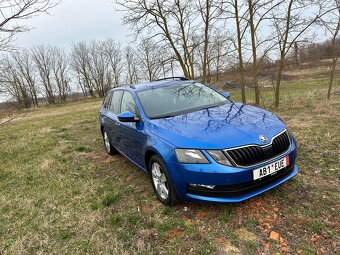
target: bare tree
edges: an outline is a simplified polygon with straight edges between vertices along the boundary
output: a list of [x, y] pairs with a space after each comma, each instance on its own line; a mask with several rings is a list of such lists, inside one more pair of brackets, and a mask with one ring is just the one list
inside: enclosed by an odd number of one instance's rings
[[195, 50], [198, 45], [192, 42], [198, 27], [196, 20], [199, 15], [197, 11], [193, 11], [195, 8], [193, 1], [187, 0], [158, 0], [154, 1], [136, 0], [116, 0], [117, 3], [123, 7], [126, 11], [124, 18], [125, 23], [130, 25], [135, 32], [136, 36], [147, 30], [148, 38], [157, 38], [157, 41], [164, 41], [172, 50], [176, 59], [180, 65], [184, 75], [189, 78], [193, 78], [195, 74], [194, 62]]
[[80, 42], [73, 45], [71, 53], [71, 68], [76, 75], [78, 83], [80, 86], [85, 96], [86, 96], [88, 92], [93, 98], [95, 95], [95, 91], [93, 83], [91, 79], [90, 72], [90, 58], [90, 50], [88, 44], [85, 42]]
[[332, 60], [330, 68], [330, 72], [329, 85], [327, 94], [327, 98], [329, 99], [331, 98], [331, 94], [334, 81], [335, 71], [338, 60], [340, 53], [340, 48], [338, 44], [337, 43], [337, 38], [339, 34], [340, 28], [340, 0], [332, 0], [331, 2], [331, 6], [335, 6], [335, 10], [332, 12], [330, 14], [327, 18], [321, 18], [321, 23], [325, 26], [327, 30], [331, 35], [331, 54]]
[[30, 18], [41, 13], [46, 13], [52, 8], [56, 6], [59, 2], [52, 0], [1, 0], [0, 3], [0, 51], [5, 51], [11, 49], [11, 43], [15, 34], [22, 32], [28, 31], [30, 29], [24, 25], [19, 25], [18, 21]]
[[106, 93], [113, 85], [113, 79], [112, 81], [113, 76], [110, 67], [106, 57], [105, 50], [105, 42], [100, 42], [92, 41], [90, 47], [90, 60], [89, 69], [91, 78], [95, 88], [96, 93], [102, 98]]
[[125, 49], [126, 67], [126, 78], [127, 82], [131, 84], [135, 84], [138, 83], [139, 79], [139, 73], [137, 65], [136, 55], [132, 47], [131, 46], [127, 46]]
[[55, 47], [53, 50], [53, 61], [52, 68], [54, 76], [55, 82], [57, 86], [59, 97], [61, 101], [66, 101], [67, 95], [69, 94], [70, 90], [70, 79], [68, 75], [69, 69], [68, 63], [68, 59], [66, 53], [62, 50], [58, 48]]
[[[274, 10], [284, 1], [280, 0], [257, 0], [255, 1], [251, 0], [247, 0], [248, 4], [249, 20], [250, 33], [252, 52], [252, 60], [253, 58], [252, 67], [252, 72], [253, 84], [255, 88], [255, 104], [258, 105], [260, 104], [260, 92], [258, 76], [259, 74], [259, 66], [261, 62], [266, 56], [269, 51], [276, 45], [274, 43], [270, 44], [272, 40], [272, 34], [260, 40], [259, 31], [261, 23], [269, 18], [269, 13]], [[264, 47], [261, 58], [258, 55], [260, 46]], [[269, 43], [269, 46], [265, 44]]]
[[34, 106], [38, 106], [39, 102], [38, 101], [38, 94], [39, 90], [38, 85], [36, 81], [36, 73], [32, 64], [32, 57], [30, 51], [26, 50], [24, 51], [18, 51], [11, 54], [12, 57], [22, 78], [26, 83], [29, 89], [30, 96], [32, 100]]
[[[275, 90], [275, 107], [279, 107], [280, 99], [280, 89], [284, 67], [285, 67], [286, 57], [288, 53], [297, 41], [305, 41], [306, 37], [310, 37], [309, 29], [319, 20], [325, 15], [331, 11], [325, 3], [324, 1], [318, 3], [312, 0], [310, 1], [304, 1], [290, 0], [281, 3], [281, 10], [286, 10], [279, 12], [272, 12], [272, 16], [271, 19], [276, 32], [276, 36], [279, 47], [280, 57], [278, 66]], [[309, 9], [309, 12], [305, 11]], [[305, 13], [311, 13], [308, 15]]]
[[103, 45], [104, 51], [109, 62], [114, 76], [114, 85], [117, 86], [120, 84], [122, 72], [123, 72], [124, 65], [123, 60], [123, 55], [120, 43], [112, 39], [107, 39], [109, 40], [105, 41]]
[[173, 22], [178, 25], [173, 30], [172, 37], [175, 37], [175, 42], [178, 41], [182, 49], [184, 62], [188, 74], [184, 76], [190, 78], [195, 78], [195, 72], [194, 63], [195, 61], [194, 56], [195, 56], [194, 52], [198, 45], [193, 39], [195, 35], [194, 21], [196, 20], [196, 14], [192, 11], [194, 8], [192, 1], [188, 0], [173, 0], [172, 4], [170, 0], [170, 8], [166, 11], [166, 15], [171, 14], [173, 18]]
[[254, 17], [255, 8], [252, 0], [248, 0], [249, 16], [249, 21], [251, 37], [252, 47], [252, 51], [253, 61], [252, 65], [253, 71], [253, 84], [255, 88], [255, 104], [259, 106], [260, 100], [260, 95], [258, 79], [258, 65], [257, 60], [258, 62], [257, 56], [256, 37], [256, 33]]
[[[216, 77], [216, 81], [219, 81], [221, 71], [224, 67], [223, 65], [225, 61], [224, 60], [228, 52], [225, 49], [226, 44], [227, 46], [226, 37], [218, 32], [213, 36], [213, 42], [211, 48], [209, 60], [209, 69], [210, 71], [213, 67], [215, 72]], [[209, 70], [207, 81], [211, 83], [211, 74]]]
[[21, 76], [19, 71], [14, 61], [9, 55], [1, 59], [0, 68], [0, 87], [12, 96], [22, 108], [29, 108], [32, 104], [32, 98], [30, 97], [30, 93], [29, 88], [25, 82], [25, 79]]
[[141, 70], [145, 77], [142, 77], [152, 81], [158, 79], [164, 71], [163, 67], [166, 63], [168, 58], [165, 54], [166, 54], [162, 47], [154, 42], [153, 40], [149, 39], [142, 39], [137, 48], [136, 51], [140, 65]]
[[[237, 42], [236, 47], [238, 55], [238, 61], [240, 76], [240, 81], [242, 100], [243, 103], [246, 103], [245, 84], [245, 73], [243, 57], [243, 46], [242, 42], [249, 23], [247, 22], [243, 22], [245, 21], [245, 17], [248, 13], [248, 9], [244, 10], [243, 13], [240, 14], [241, 10], [243, 10], [243, 6], [239, 4], [238, 0], [232, 0], [230, 3], [232, 7], [234, 12], [233, 15], [235, 21]], [[245, 24], [242, 28], [242, 23], [246, 23]]]
[[53, 73], [54, 57], [54, 53], [53, 48], [45, 46], [39, 46], [32, 49], [32, 57], [40, 77], [41, 82], [43, 86], [46, 98], [49, 104], [54, 104], [55, 102], [55, 97], [54, 90], [55, 92], [55, 87], [53, 83]]
[[216, 0], [201, 0], [199, 1], [198, 2], [198, 7], [201, 17], [203, 24], [204, 31], [203, 36], [204, 40], [203, 41], [203, 48], [202, 75], [202, 81], [206, 83], [209, 70], [208, 70], [210, 66], [208, 62], [209, 62], [210, 57], [209, 56], [210, 49], [209, 48], [211, 42], [210, 41], [210, 35], [211, 31], [218, 19], [221, 15], [224, 12], [220, 11], [223, 9], [223, 1]]
[[210, 40], [209, 35], [211, 24], [210, 25], [211, 17], [211, 11], [212, 1], [208, 0], [203, 0], [205, 1], [199, 1], [199, 8], [204, 24], [204, 40], [203, 45], [204, 43], [203, 52], [203, 61], [202, 65], [203, 69], [202, 80], [204, 82], [206, 82], [207, 72], [208, 56], [209, 38]]
[[[223, 29], [217, 28], [213, 28], [210, 34], [211, 41], [209, 45], [209, 51], [207, 55], [207, 59], [206, 66], [207, 70], [206, 77], [206, 82], [211, 83], [212, 81], [212, 77], [216, 76], [215, 77], [214, 81], [219, 81], [221, 72], [222, 72], [226, 69], [229, 55], [233, 52], [232, 45], [230, 38], [227, 32]], [[203, 49], [198, 52], [202, 61], [199, 62], [204, 63], [203, 58], [204, 54], [203, 55]], [[201, 66], [200, 69], [204, 69]]]

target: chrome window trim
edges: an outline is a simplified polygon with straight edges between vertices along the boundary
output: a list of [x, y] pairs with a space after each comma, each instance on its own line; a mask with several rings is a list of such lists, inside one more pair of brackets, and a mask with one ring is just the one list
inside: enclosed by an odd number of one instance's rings
[[[292, 144], [290, 136], [288, 131], [286, 129], [272, 137], [271, 142], [268, 144], [262, 146], [257, 144], [251, 144], [225, 149], [223, 151], [227, 156], [230, 161], [234, 164], [234, 166], [241, 168], [249, 168], [257, 166], [259, 166], [266, 163], [277, 159], [281, 157], [286, 156], [288, 151], [290, 151]], [[257, 146], [263, 148], [267, 147], [271, 145], [272, 145], [274, 139], [284, 133], [286, 132], [287, 133], [289, 141], [289, 147], [287, 150], [275, 157], [258, 163], [256, 164], [244, 166], [236, 164], [236, 163], [233, 159], [229, 154], [228, 151], [243, 148]]]

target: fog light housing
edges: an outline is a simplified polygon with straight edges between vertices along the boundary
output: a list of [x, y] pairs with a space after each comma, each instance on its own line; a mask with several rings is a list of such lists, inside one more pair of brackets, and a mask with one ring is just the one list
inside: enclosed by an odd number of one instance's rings
[[195, 188], [201, 188], [210, 189], [210, 190], [214, 189], [216, 185], [211, 185], [197, 184], [191, 184], [190, 182], [189, 186]]

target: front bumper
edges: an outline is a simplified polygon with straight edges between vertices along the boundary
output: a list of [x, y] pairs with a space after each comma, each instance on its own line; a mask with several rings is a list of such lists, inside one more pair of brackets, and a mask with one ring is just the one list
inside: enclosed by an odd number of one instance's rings
[[253, 188], [242, 190], [238, 190], [237, 192], [233, 193], [225, 193], [224, 192], [225, 196], [220, 196], [224, 193], [222, 192], [220, 193], [216, 192], [215, 196], [210, 196], [214, 194], [209, 193], [211, 194], [206, 193], [206, 194], [202, 193], [202, 195], [196, 194], [187, 193], [186, 196], [187, 199], [199, 200], [203, 201], [224, 202], [240, 202], [265, 192], [287, 181], [292, 178], [298, 174], [298, 169], [297, 165], [295, 165], [290, 169], [289, 173], [278, 179], [276, 179], [272, 182], [266, 183], [264, 183], [260, 185], [255, 188]]
[[[211, 162], [210, 164], [181, 164], [173, 162], [166, 162], [169, 171], [171, 175], [172, 181], [176, 189], [178, 195], [183, 199], [219, 202], [240, 202], [255, 196], [275, 187], [285, 182], [298, 174], [298, 168], [295, 163], [296, 159], [296, 148], [294, 142], [289, 151], [281, 156], [280, 159], [288, 155], [289, 155], [290, 163], [285, 169], [281, 169], [273, 175], [265, 177], [259, 180], [253, 180], [253, 170], [260, 167], [271, 163], [277, 160], [277, 159], [249, 168], [239, 168], [220, 165], [207, 156]], [[214, 189], [203, 187], [193, 187], [188, 184], [214, 185]]]

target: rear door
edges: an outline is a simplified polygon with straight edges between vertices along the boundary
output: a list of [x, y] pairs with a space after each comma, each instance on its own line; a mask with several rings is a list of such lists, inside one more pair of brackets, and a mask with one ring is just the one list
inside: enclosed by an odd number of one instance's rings
[[120, 136], [119, 129], [120, 123], [117, 116], [120, 112], [121, 98], [122, 100], [123, 91], [121, 90], [115, 90], [113, 92], [111, 100], [108, 111], [106, 115], [107, 116], [106, 125], [106, 131], [108, 132], [111, 144], [116, 148], [116, 149], [121, 150], [120, 145], [119, 147], [121, 137]]
[[103, 129], [107, 130], [107, 115], [109, 112], [109, 110], [111, 102], [113, 92], [109, 92], [103, 102], [103, 104], [99, 112], [100, 124], [105, 128]]

